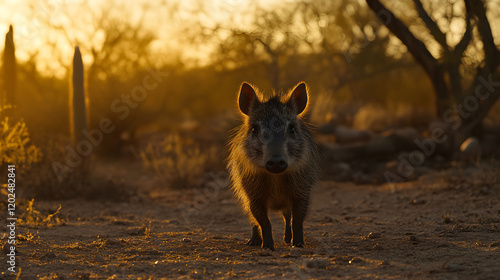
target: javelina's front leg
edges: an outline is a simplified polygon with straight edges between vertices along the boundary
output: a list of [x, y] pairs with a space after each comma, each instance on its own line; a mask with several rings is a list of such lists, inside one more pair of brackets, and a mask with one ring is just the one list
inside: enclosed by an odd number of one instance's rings
[[283, 216], [285, 225], [284, 228], [284, 240], [287, 244], [291, 243], [292, 236], [291, 223], [291, 211], [288, 209], [282, 211]]
[[298, 247], [303, 247], [305, 243], [304, 244], [303, 229], [303, 223], [306, 213], [307, 213], [308, 203], [307, 201], [296, 201], [292, 207], [292, 224], [293, 238], [292, 245]]
[[267, 204], [260, 202], [262, 203], [251, 203], [250, 208], [251, 213], [260, 226], [262, 235], [262, 248], [268, 248], [274, 251], [274, 243], [272, 235], [272, 229], [271, 224], [267, 215], [267, 210], [265, 206]]

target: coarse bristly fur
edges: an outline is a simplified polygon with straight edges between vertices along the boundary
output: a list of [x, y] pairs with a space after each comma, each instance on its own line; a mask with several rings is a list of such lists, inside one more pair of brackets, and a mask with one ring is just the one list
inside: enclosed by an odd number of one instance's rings
[[288, 94], [275, 94], [268, 99], [264, 99], [260, 93], [256, 92], [252, 86], [247, 83], [243, 83], [240, 90], [239, 99], [239, 107], [243, 117], [243, 123], [237, 130], [230, 144], [230, 153], [228, 161], [228, 167], [232, 183], [232, 188], [253, 225], [251, 238], [246, 244], [260, 246], [274, 250], [274, 244], [270, 222], [268, 216], [268, 209], [279, 210], [283, 213], [285, 224], [284, 242], [300, 247], [304, 245], [303, 234], [303, 223], [309, 204], [311, 191], [318, 179], [319, 173], [319, 152], [310, 130], [302, 118], [306, 110], [308, 99], [307, 87], [304, 83], [300, 83]]

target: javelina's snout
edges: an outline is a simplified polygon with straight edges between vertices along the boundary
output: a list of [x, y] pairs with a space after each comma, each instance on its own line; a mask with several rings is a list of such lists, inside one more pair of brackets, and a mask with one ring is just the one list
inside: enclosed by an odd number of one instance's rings
[[269, 172], [274, 173], [280, 173], [286, 170], [288, 166], [287, 162], [280, 156], [273, 155], [266, 163], [266, 168]]

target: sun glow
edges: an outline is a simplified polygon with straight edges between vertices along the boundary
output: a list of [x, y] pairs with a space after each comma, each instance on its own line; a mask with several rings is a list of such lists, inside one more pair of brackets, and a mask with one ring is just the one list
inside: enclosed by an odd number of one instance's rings
[[185, 40], [197, 40], [188, 36], [190, 28], [202, 26], [211, 28], [220, 25], [228, 26], [233, 24], [240, 25], [248, 24], [248, 20], [244, 13], [253, 7], [271, 7], [281, 1], [267, 1], [227, 0], [205, 1], [196, 0], [184, 1], [116, 1], [106, 2], [94, 0], [89, 1], [77, 0], [21, 1], [7, 0], [1, 4], [0, 17], [0, 33], [5, 34], [10, 24], [14, 26], [14, 39], [16, 47], [16, 57], [22, 63], [33, 59], [39, 72], [60, 77], [66, 75], [71, 59], [74, 46], [79, 45], [82, 50], [83, 61], [87, 65], [92, 64], [93, 56], [92, 51], [98, 51], [105, 39], [107, 30], [119, 30], [120, 25], [139, 27], [152, 34], [154, 38], [150, 45], [151, 51], [156, 57], [156, 62], [180, 58], [200, 64], [207, 63], [210, 59], [209, 54], [214, 46], [207, 45], [189, 46]]

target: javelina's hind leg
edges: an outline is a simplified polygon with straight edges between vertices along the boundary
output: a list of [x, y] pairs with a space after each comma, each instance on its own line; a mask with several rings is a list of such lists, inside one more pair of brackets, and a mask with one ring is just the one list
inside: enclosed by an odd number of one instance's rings
[[261, 246], [262, 244], [262, 240], [261, 235], [259, 229], [257, 225], [254, 225], [252, 228], [252, 232], [250, 240], [248, 240], [246, 244], [248, 245], [255, 246]]
[[291, 220], [291, 212], [288, 208], [287, 210], [283, 210], [283, 216], [285, 225], [284, 236], [283, 240], [284, 238], [285, 243], [290, 244], [291, 242], [292, 237]]

